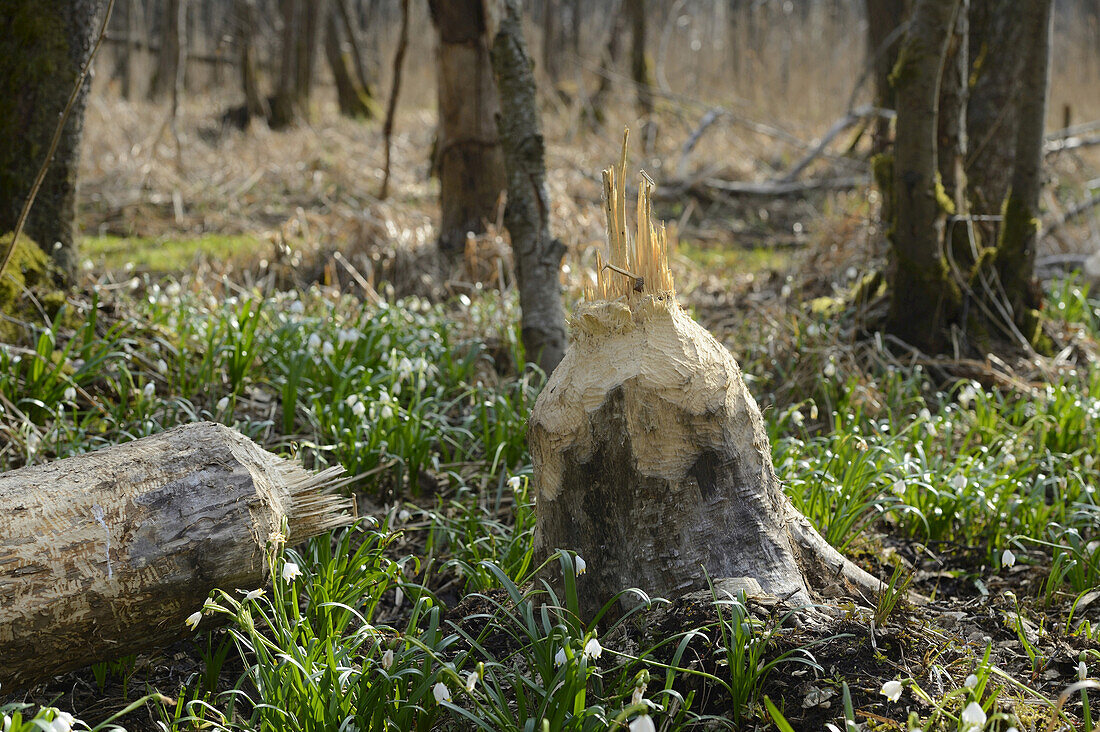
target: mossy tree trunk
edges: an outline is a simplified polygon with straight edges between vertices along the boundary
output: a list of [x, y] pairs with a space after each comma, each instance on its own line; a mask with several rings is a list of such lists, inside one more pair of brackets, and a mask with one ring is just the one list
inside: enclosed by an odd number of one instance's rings
[[186, 63], [186, 0], [167, 0], [161, 19], [161, 32], [160, 45], [153, 77], [149, 87], [149, 99], [154, 100], [162, 99], [172, 93], [176, 86], [176, 81], [180, 66]]
[[887, 318], [887, 330], [914, 346], [932, 352], [941, 350], [947, 324], [953, 321], [960, 302], [960, 292], [951, 277], [944, 254], [943, 237], [946, 209], [937, 171], [937, 110], [940, 81], [947, 47], [954, 25], [959, 0], [918, 0], [891, 80], [897, 93], [897, 138], [893, 176], [896, 211], [892, 242], [890, 275], [890, 303]]
[[[874, 103], [878, 108], [891, 109], [896, 108], [895, 93], [889, 79], [896, 62], [901, 42], [901, 35], [898, 31], [905, 19], [906, 0], [866, 0], [868, 59], [872, 65], [873, 75]], [[882, 116], [877, 116], [874, 122], [872, 142], [873, 154], [882, 154], [888, 151], [890, 120]]]
[[430, 0], [429, 9], [438, 40], [437, 71], [439, 122], [437, 153], [441, 191], [440, 250], [449, 257], [459, 256], [464, 250], [467, 232], [479, 233], [485, 231], [485, 222], [494, 220], [500, 195], [506, 186], [502, 153], [496, 125], [499, 106], [490, 60], [487, 13], [482, 0]]
[[971, 4], [969, 16], [970, 93], [966, 120], [968, 145], [966, 168], [968, 197], [972, 213], [979, 215], [997, 215], [1008, 192], [1014, 164], [1018, 120], [1016, 111], [1020, 77], [1024, 61], [1022, 30], [1024, 25], [1019, 22], [1019, 7], [1026, 3], [1016, 0], [983, 0]]
[[937, 164], [943, 190], [954, 205], [955, 213], [961, 214], [965, 209], [965, 197], [966, 183], [964, 168], [966, 145], [965, 127], [968, 91], [969, 64], [968, 53], [968, 19], [970, 0], [961, 0], [956, 16], [956, 22], [947, 47], [940, 86], [937, 122]]
[[315, 67], [324, 21], [328, 15], [328, 0], [299, 0], [298, 15], [299, 26], [296, 38], [296, 57], [295, 102], [301, 115], [308, 121], [312, 116], [311, 102]]
[[566, 343], [565, 321], [561, 298], [560, 269], [565, 246], [551, 234], [549, 224], [550, 202], [546, 182], [544, 138], [541, 133], [533, 67], [522, 32], [519, 0], [500, 0], [500, 26], [493, 43], [491, 55], [501, 106], [497, 119], [507, 172], [508, 194], [504, 222], [511, 236], [520, 294], [522, 338], [528, 361], [537, 363], [548, 376], [561, 361]]
[[280, 0], [279, 8], [282, 24], [280, 46], [280, 62], [279, 77], [272, 103], [269, 121], [273, 129], [280, 129], [296, 124], [299, 118], [299, 112], [295, 90], [297, 56], [295, 52], [298, 29], [298, 0]]
[[350, 0], [335, 0], [336, 10], [339, 14], [340, 24], [343, 28], [348, 41], [351, 58], [357, 81], [357, 85], [365, 99], [369, 109], [371, 118], [379, 116], [379, 105], [376, 92], [363, 55], [363, 42], [359, 26], [354, 17], [349, 4]]
[[[75, 86], [79, 74], [90, 55], [106, 3], [102, 0], [57, 0], [48, 4], [35, 0], [8, 0], [0, 17], [0, 197], [0, 234], [12, 231], [47, 154], [60, 117]], [[27, 220], [24, 233], [43, 247], [64, 274], [73, 273], [77, 259], [74, 222], [79, 155], [86, 104], [91, 81], [89, 76], [78, 92], [44, 180]]]
[[1011, 182], [1004, 206], [1002, 227], [996, 255], [996, 268], [1016, 325], [1030, 342], [1036, 342], [1038, 322], [1034, 311], [1040, 305], [1040, 296], [1034, 280], [1035, 249], [1039, 226], [1039, 201], [1042, 183], [1044, 125], [1049, 84], [1052, 16], [1052, 0], [1027, 0], [1019, 4], [1018, 20], [1023, 29], [1023, 48], [1024, 65], [1016, 110], [1017, 126]]

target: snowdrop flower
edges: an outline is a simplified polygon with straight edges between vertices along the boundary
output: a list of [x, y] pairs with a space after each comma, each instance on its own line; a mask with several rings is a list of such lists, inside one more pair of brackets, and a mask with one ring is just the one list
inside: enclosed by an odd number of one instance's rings
[[202, 611], [197, 611], [188, 616], [188, 617], [185, 621], [185, 625], [189, 627], [192, 631], [196, 630], [198, 625], [201, 620], [202, 616]]
[[1095, 457], [1091, 454], [1086, 454], [1083, 459], [1083, 464], [1085, 468], [1091, 470], [1095, 462]]
[[561, 666], [565, 664], [567, 660], [567, 656], [564, 647], [559, 649], [555, 655], [554, 661], [556, 666]]
[[72, 728], [75, 718], [69, 713], [54, 709], [53, 719], [48, 725], [49, 732], [69, 732]]
[[466, 690], [468, 693], [472, 693], [476, 687], [479, 679], [477, 671], [472, 671], [467, 674], [465, 685]]
[[899, 478], [893, 484], [891, 488], [891, 492], [895, 495], [899, 497], [905, 495], [906, 488], [904, 480]]
[[826, 378], [830, 378], [834, 377], [836, 373], [836, 365], [831, 361], [824, 366], [823, 372]]
[[442, 682], [438, 682], [433, 688], [433, 695], [437, 704], [441, 704], [444, 702], [451, 702], [451, 695], [447, 686]]
[[381, 420], [388, 420], [392, 419], [393, 415], [393, 410], [389, 404], [386, 404], [381, 407], [380, 414]]
[[955, 489], [960, 491], [965, 489], [968, 483], [966, 476], [960, 473], [955, 475], [950, 482]]
[[509, 488], [514, 491], [520, 490], [521, 484], [521, 478], [518, 476], [513, 476], [508, 479], [507, 483]]
[[585, 658], [590, 659], [598, 659], [604, 650], [596, 638], [591, 638], [585, 645], [582, 652]]
[[1078, 674], [1079, 680], [1084, 681], [1088, 676], [1087, 668], [1086, 664], [1084, 660], [1080, 660], [1078, 666]]
[[315, 350], [321, 347], [322, 341], [320, 337], [317, 333], [312, 333], [309, 337], [307, 343], [308, 347], [312, 350]]
[[790, 419], [792, 423], [796, 426], [802, 425], [804, 421], [804, 417], [799, 410], [794, 410], [790, 415]]
[[961, 716], [961, 720], [963, 724], [963, 730], [980, 729], [986, 724], [987, 717], [981, 706], [976, 702], [972, 700], [963, 711]]
[[247, 592], [244, 598], [244, 602], [252, 601], [257, 599], [264, 594], [264, 589], [254, 589], [254, 590]]
[[630, 732], [656, 732], [655, 724], [649, 715], [644, 714], [637, 717], [629, 723], [629, 728]]
[[897, 680], [891, 680], [884, 683], [880, 691], [882, 695], [886, 696], [889, 701], [894, 702], [898, 701], [900, 698], [903, 690], [903, 686], [901, 682]]
[[391, 649], [387, 649], [384, 653], [381, 660], [381, 664], [384, 670], [389, 670], [393, 666], [394, 660], [394, 651]]
[[411, 517], [411, 512], [407, 509], [402, 509], [398, 514], [397, 519], [402, 523], [407, 522]]
[[142, 393], [145, 398], [150, 398], [154, 396], [156, 391], [156, 386], [154, 382], [148, 382], [143, 388]]
[[329, 356], [333, 355], [335, 349], [332, 343], [326, 340], [322, 345], [322, 354], [325, 356]]
[[284, 582], [290, 583], [297, 577], [301, 576], [302, 573], [297, 563], [292, 562], [285, 562], [281, 575]]
[[1016, 558], [1012, 551], [1008, 548], [1006, 548], [1001, 555], [1001, 563], [1003, 567], [1013, 567], [1016, 561]]
[[397, 587], [395, 590], [394, 602], [395, 608], [400, 608], [403, 603], [404, 595], [402, 587]]
[[357, 401], [352, 407], [352, 411], [354, 416], [358, 417], [362, 417], [366, 411], [366, 406], [362, 401]]
[[216, 411], [223, 412], [228, 409], [230, 400], [228, 396], [224, 396], [216, 403]]
[[975, 674], [971, 674], [966, 677], [964, 683], [964, 687], [969, 689], [973, 689], [977, 686], [978, 680], [977, 676]]
[[575, 573], [577, 577], [583, 575], [586, 571], [587, 565], [584, 559], [580, 556], [576, 555], [574, 559], [574, 563]]
[[168, 366], [164, 359], [159, 359], [156, 364], [157, 371], [161, 374], [165, 374], [168, 370]]
[[69, 402], [73, 402], [76, 398], [77, 393], [75, 387], [67, 387], [64, 392], [63, 397], [64, 401]]

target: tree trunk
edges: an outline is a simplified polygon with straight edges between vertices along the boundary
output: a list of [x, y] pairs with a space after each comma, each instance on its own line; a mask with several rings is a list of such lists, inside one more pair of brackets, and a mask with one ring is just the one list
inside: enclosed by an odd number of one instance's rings
[[[11, 0], [0, 18], [0, 141], [0, 234], [13, 231], [55, 134], [57, 123], [73, 91], [80, 72], [91, 53], [105, 5], [104, 0], [59, 0], [50, 4], [34, 0]], [[67, 276], [74, 272], [77, 259], [74, 224], [78, 166], [85, 108], [91, 81], [90, 74], [77, 94], [59, 140], [59, 144], [26, 222], [25, 233], [51, 255], [60, 272]]]
[[245, 99], [245, 112], [248, 119], [259, 117], [267, 121], [271, 113], [266, 99], [260, 89], [255, 56], [254, 35], [258, 19], [256, 13], [255, 0], [236, 0], [237, 39], [242, 87]]
[[1044, 126], [1050, 76], [1052, 0], [1027, 0], [1019, 10], [1024, 42], [1021, 55], [1025, 58], [1016, 114], [1018, 122], [1011, 185], [1004, 207], [1004, 216], [996, 256], [997, 271], [1012, 310], [1014, 321], [1029, 342], [1035, 342], [1038, 325], [1037, 309], [1040, 303], [1039, 289], [1034, 282], [1035, 248], [1039, 226], [1039, 201], [1042, 184]]
[[335, 82], [338, 105], [342, 115], [354, 118], [371, 119], [378, 116], [368, 97], [352, 75], [347, 55], [342, 52], [336, 9], [332, 9], [328, 14], [326, 22], [324, 47], [326, 58]]
[[951, 277], [943, 251], [943, 234], [946, 211], [937, 194], [937, 101], [945, 54], [960, 0], [918, 0], [892, 78], [897, 96], [897, 135], [893, 176], [896, 214], [892, 245], [890, 297], [887, 325], [889, 331], [914, 346], [932, 352], [940, 351], [946, 324], [954, 319], [960, 300], [960, 294]]
[[1019, 22], [1019, 0], [984, 0], [972, 3], [969, 20], [970, 42], [971, 84], [967, 115], [968, 146], [966, 172], [971, 211], [976, 215], [998, 215], [1007, 195], [1013, 169], [1018, 125], [1016, 101], [1024, 57], [1023, 23]]
[[147, 438], [44, 465], [23, 468], [0, 475], [0, 658], [0, 683], [8, 690], [95, 662], [170, 644], [188, 633], [183, 620], [202, 607], [211, 589], [256, 589], [269, 580], [265, 549], [287, 519], [289, 539], [295, 543], [350, 522], [354, 501], [323, 493], [336, 482], [337, 470], [313, 475], [296, 465], [263, 450], [239, 433], [208, 421], [185, 426]]
[[653, 112], [652, 71], [646, 51], [646, 0], [624, 0], [626, 11], [630, 18], [632, 38], [631, 57], [631, 77], [636, 87], [638, 111], [641, 118], [648, 118]]
[[964, 166], [967, 140], [965, 132], [969, 69], [968, 48], [968, 17], [970, 0], [961, 0], [956, 16], [956, 23], [947, 47], [939, 95], [937, 126], [938, 131], [937, 152], [939, 173], [943, 189], [954, 205], [956, 213], [964, 213], [966, 205], [966, 184]]
[[175, 87], [178, 67], [185, 60], [184, 28], [180, 27], [186, 18], [185, 0], [167, 0], [162, 16], [160, 48], [154, 73], [149, 89], [149, 98], [157, 101], [171, 94]]
[[296, 105], [295, 82], [297, 77], [296, 64], [297, 11], [297, 0], [280, 0], [279, 5], [283, 25], [281, 38], [279, 79], [272, 103], [270, 122], [273, 129], [280, 129], [296, 124], [300, 115]]
[[358, 85], [365, 96], [368, 104], [372, 110], [371, 117], [376, 117], [378, 105], [374, 88], [362, 51], [363, 43], [358, 25], [353, 18], [349, 5], [349, 0], [336, 0], [336, 5], [350, 45], [351, 56], [358, 81]]
[[311, 101], [315, 63], [324, 19], [327, 17], [327, 0], [299, 0], [298, 7], [299, 28], [296, 38], [296, 57], [295, 102], [299, 112], [307, 121], [312, 117]]
[[[901, 43], [901, 34], [897, 32], [904, 20], [906, 0], [866, 0], [868, 60], [873, 69], [874, 99], [875, 106], [886, 109], [896, 109], [896, 102], [894, 89], [890, 82], [890, 74], [896, 63]], [[874, 154], [885, 153], [889, 147], [889, 119], [879, 115], [874, 122], [872, 145]]]
[[549, 376], [563, 357], [566, 339], [564, 314], [561, 301], [560, 270], [565, 246], [551, 235], [549, 224], [550, 203], [546, 182], [544, 140], [540, 129], [535, 80], [521, 25], [521, 13], [518, 0], [501, 0], [500, 25], [492, 46], [492, 59], [501, 106], [497, 119], [507, 172], [508, 192], [504, 221], [509, 232], [516, 265], [521, 309], [522, 338], [528, 361], [535, 363]]
[[401, 18], [398, 42], [393, 63], [391, 90], [388, 102], [383, 126], [384, 152], [383, 180], [380, 191], [379, 198], [383, 200], [388, 197], [391, 168], [392, 136], [397, 103], [401, 87], [404, 61], [408, 45], [410, 0], [401, 0]]
[[602, 125], [605, 120], [605, 110], [606, 100], [612, 88], [612, 75], [620, 54], [620, 39], [623, 32], [624, 20], [622, 5], [620, 3], [613, 12], [611, 19], [611, 26], [606, 46], [600, 62], [598, 83], [597, 88], [591, 99], [590, 106], [590, 117], [595, 124]]
[[562, 42], [561, 9], [557, 0], [544, 0], [543, 13], [543, 28], [542, 49], [543, 67], [548, 78], [555, 88], [560, 79], [560, 53]]
[[668, 270], [666, 240], [649, 222], [649, 184], [641, 184], [634, 249], [625, 241], [624, 161], [604, 175], [612, 269], [600, 268], [598, 285], [574, 311], [571, 344], [531, 410], [529, 434], [536, 505], [535, 553], [539, 561], [558, 549], [574, 550], [586, 561], [587, 573], [576, 580], [581, 613], [587, 620], [624, 589], [635, 588], [666, 598], [707, 587], [708, 578], [753, 578], [764, 592], [801, 606], [812, 602], [811, 588], [873, 593], [880, 584], [831, 548], [783, 494], [772, 465], [769, 443], [762, 416], [729, 352], [678, 306]]
[[429, 9], [439, 38], [437, 73], [439, 116], [438, 151], [442, 214], [439, 243], [441, 251], [451, 257], [463, 254], [467, 232], [479, 233], [485, 231], [485, 222], [494, 220], [500, 195], [506, 186], [502, 154], [495, 121], [499, 106], [490, 61], [486, 11], [482, 0], [430, 0]]

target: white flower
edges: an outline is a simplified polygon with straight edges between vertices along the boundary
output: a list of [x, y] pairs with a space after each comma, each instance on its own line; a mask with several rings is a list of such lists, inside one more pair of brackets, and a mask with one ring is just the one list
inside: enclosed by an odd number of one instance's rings
[[142, 391], [144, 398], [150, 398], [154, 396], [156, 391], [155, 383], [149, 381], [144, 387]]
[[1086, 469], [1091, 470], [1095, 462], [1095, 457], [1091, 454], [1086, 454], [1083, 459], [1083, 465]]
[[157, 371], [161, 374], [165, 374], [168, 370], [168, 366], [164, 359], [159, 359], [156, 364]]
[[794, 410], [790, 415], [790, 419], [792, 423], [796, 426], [802, 425], [804, 421], [804, 417], [799, 410]]
[[411, 517], [411, 512], [407, 509], [402, 509], [398, 514], [397, 518], [399, 522], [404, 523], [408, 521]]
[[467, 674], [465, 686], [467, 692], [472, 693], [476, 687], [479, 679], [477, 671], [472, 671]]
[[289, 311], [293, 314], [300, 314], [304, 312], [304, 304], [299, 300], [294, 300], [289, 307]]
[[587, 565], [584, 559], [580, 556], [576, 555], [574, 559], [574, 563], [575, 573], [577, 577], [583, 575], [586, 571]]
[[1007, 547], [1003, 552], [1001, 556], [1001, 562], [1002, 566], [1007, 567], [1013, 567], [1016, 561], [1016, 558], [1012, 551]]
[[264, 594], [264, 589], [254, 589], [254, 590], [247, 592], [244, 598], [244, 602], [252, 601], [257, 599]]
[[964, 730], [969, 730], [973, 728], [981, 729], [985, 724], [987, 718], [985, 713], [981, 706], [976, 702], [972, 700], [963, 711], [961, 717]]
[[555, 655], [554, 661], [556, 666], [561, 666], [565, 664], [567, 660], [567, 656], [564, 647], [559, 649]]
[[900, 497], [904, 495], [906, 491], [905, 483], [903, 479], [897, 479], [893, 484], [891, 488], [891, 492], [895, 495]]
[[335, 349], [332, 343], [326, 340], [322, 345], [322, 354], [325, 356], [329, 356], [333, 355]]
[[644, 714], [637, 717], [629, 723], [629, 728], [630, 732], [656, 732], [655, 724], [649, 715]]
[[986, 724], [986, 713], [977, 701], [971, 701], [963, 711], [963, 729], [968, 730], [973, 728], [982, 729]]
[[437, 682], [433, 688], [433, 695], [437, 704], [441, 704], [444, 702], [451, 702], [451, 695], [447, 686], [442, 682]]
[[185, 625], [189, 627], [192, 631], [196, 630], [202, 618], [202, 611], [197, 611], [188, 616], [188, 617], [185, 621]]
[[309, 337], [307, 343], [309, 349], [313, 350], [320, 349], [322, 341], [320, 337], [317, 333], [312, 333]]
[[976, 687], [978, 683], [978, 679], [975, 674], [971, 674], [966, 677], [964, 684], [964, 688], [972, 689]]
[[72, 728], [75, 718], [69, 713], [54, 709], [54, 713], [52, 721], [48, 725], [49, 732], [69, 732]]
[[968, 482], [966, 476], [960, 473], [955, 475], [952, 479], [951, 483], [955, 489], [960, 491], [966, 488]]
[[393, 416], [393, 411], [391, 407], [386, 403], [380, 410], [380, 415], [381, 419], [386, 420], [390, 420]]
[[1088, 676], [1087, 667], [1085, 661], [1081, 660], [1078, 665], [1078, 674], [1079, 680], [1084, 681]]
[[603, 651], [602, 647], [596, 638], [592, 637], [585, 645], [582, 652], [585, 658], [590, 659], [596, 659], [600, 657]]
[[389, 670], [393, 666], [394, 660], [394, 651], [391, 649], [387, 649], [383, 654], [381, 661], [382, 669]]
[[637, 705], [644, 702], [644, 696], [646, 689], [645, 683], [635, 687], [632, 694], [631, 703], [633, 705]]
[[825, 377], [830, 378], [834, 377], [836, 373], [836, 365], [831, 361], [826, 364], [823, 370]]
[[361, 417], [365, 414], [366, 410], [366, 405], [360, 401], [356, 401], [352, 407], [353, 414], [357, 417]]
[[63, 395], [63, 399], [67, 402], [71, 402], [75, 401], [77, 393], [75, 388], [70, 386], [65, 389]]
[[228, 408], [230, 400], [228, 396], [224, 396], [216, 403], [216, 411], [220, 412], [224, 412]]
[[400, 608], [403, 603], [404, 595], [403, 590], [400, 586], [395, 589], [394, 604], [396, 608]]
[[301, 576], [302, 572], [297, 564], [293, 562], [285, 562], [281, 575], [284, 582], [290, 583], [297, 577]]
[[888, 701], [895, 702], [900, 699], [903, 690], [903, 686], [901, 682], [897, 680], [891, 680], [884, 683], [881, 688], [880, 693], [887, 697]]
[[514, 491], [520, 490], [521, 484], [521, 478], [518, 476], [513, 476], [508, 479], [507, 483], [509, 488]]

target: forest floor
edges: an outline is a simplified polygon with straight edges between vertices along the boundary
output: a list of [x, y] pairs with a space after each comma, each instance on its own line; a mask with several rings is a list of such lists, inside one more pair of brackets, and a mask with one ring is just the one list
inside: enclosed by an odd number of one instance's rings
[[[316, 692], [295, 688], [285, 663], [257, 661], [257, 639], [236, 623], [147, 656], [128, 657], [64, 676], [3, 701], [56, 706], [96, 725], [149, 691], [163, 694], [116, 721], [130, 729], [255, 728], [318, 729], [359, 728], [524, 729], [527, 719], [580, 729], [622, 728], [641, 710], [629, 700], [644, 671], [651, 714], [660, 729], [793, 727], [966, 729], [978, 704], [986, 730], [1091, 728], [1089, 693], [1071, 685], [1100, 674], [1100, 507], [1095, 496], [1100, 448], [1100, 306], [1083, 279], [1063, 272], [1096, 248], [1097, 216], [1083, 215], [1043, 241], [1046, 327], [1059, 349], [1055, 356], [935, 359], [898, 351], [867, 332], [879, 302], [857, 309], [844, 303], [855, 287], [884, 262], [876, 191], [868, 186], [794, 196], [741, 196], [706, 188], [707, 180], [769, 181], [791, 168], [812, 144], [813, 129], [763, 133], [728, 119], [707, 130], [689, 154], [683, 148], [706, 110], [664, 109], [653, 151], [643, 154], [634, 133], [633, 163], [657, 180], [694, 184], [694, 193], [660, 200], [658, 215], [676, 224], [681, 244], [672, 264], [681, 300], [736, 356], [768, 423], [775, 465], [791, 498], [833, 544], [893, 587], [878, 598], [826, 599], [836, 612], [806, 615], [766, 597], [721, 604], [700, 596], [652, 606], [599, 631], [601, 658], [581, 652], [596, 628], [524, 620], [533, 518], [524, 428], [540, 379], [522, 371], [514, 280], [505, 233], [497, 226], [471, 243], [461, 271], [441, 271], [434, 249], [437, 189], [430, 175], [433, 117], [419, 112], [399, 121], [390, 200], [378, 201], [382, 148], [379, 125], [338, 119], [326, 108], [315, 125], [276, 134], [260, 125], [245, 133], [222, 125], [209, 100], [183, 107], [178, 151], [160, 109], [98, 96], [89, 107], [80, 207], [86, 265], [47, 353], [34, 323], [24, 342], [0, 351], [0, 394], [27, 412], [0, 414], [7, 440], [0, 466], [12, 468], [147, 434], [199, 417], [225, 421], [277, 452], [296, 447], [311, 467], [342, 463], [357, 479], [362, 514], [377, 521], [354, 535], [363, 563], [333, 580], [318, 546], [298, 547], [305, 615], [318, 588], [362, 588], [362, 613], [378, 637], [364, 646], [360, 624], [328, 642], [348, 653], [341, 670], [380, 679], [325, 689], [325, 657], [289, 629], [284, 654], [315, 675]], [[589, 131], [560, 108], [548, 116], [548, 160], [554, 233], [566, 243], [566, 299], [575, 301], [605, 240], [598, 171], [617, 158], [623, 119]], [[1052, 221], [1097, 186], [1100, 156], [1095, 148], [1054, 155], [1044, 205]], [[858, 144], [852, 156], [824, 155], [802, 178], [865, 174]], [[221, 357], [248, 332], [257, 356], [241, 373]], [[67, 363], [51, 382], [25, 368], [37, 359]], [[314, 724], [272, 723], [263, 704]], [[454, 701], [437, 705], [431, 691], [436, 682], [450, 686]], [[464, 693], [461, 682], [482, 662], [477, 690]], [[291, 392], [285, 375], [310, 362]], [[563, 665], [547, 661], [565, 646], [573, 649]], [[423, 587], [436, 599], [435, 612], [420, 604]], [[894, 680], [903, 683], [899, 702], [886, 697]], [[92, 340], [82, 327], [99, 310]], [[276, 585], [271, 604], [288, 601]], [[321, 693], [338, 700], [322, 711]]]

